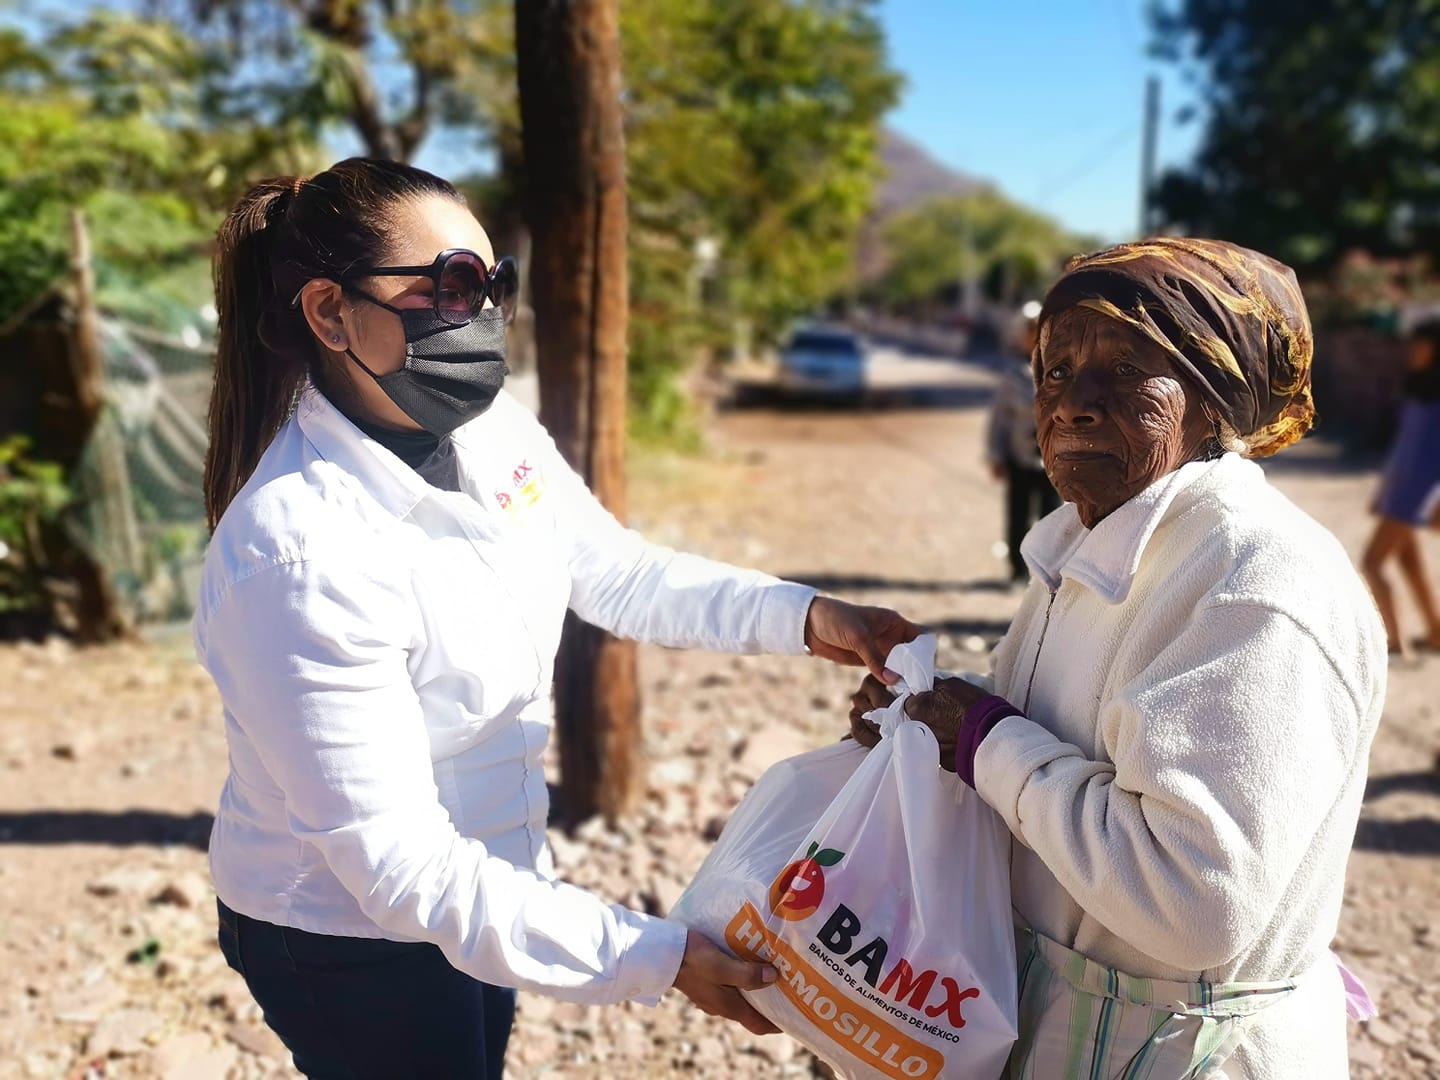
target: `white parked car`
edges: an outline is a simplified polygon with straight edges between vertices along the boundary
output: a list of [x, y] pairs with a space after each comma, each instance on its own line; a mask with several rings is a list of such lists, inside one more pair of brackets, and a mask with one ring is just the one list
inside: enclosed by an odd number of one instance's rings
[[859, 335], [845, 329], [812, 327], [797, 330], [783, 349], [780, 359], [779, 388], [788, 395], [857, 401], [863, 399], [866, 387], [866, 346]]

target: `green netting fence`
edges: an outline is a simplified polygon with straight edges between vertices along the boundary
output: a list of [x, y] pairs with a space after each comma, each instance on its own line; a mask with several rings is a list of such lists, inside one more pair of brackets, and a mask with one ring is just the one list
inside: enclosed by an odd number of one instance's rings
[[82, 540], [103, 568], [137, 622], [182, 621], [193, 613], [206, 538], [202, 483], [206, 445], [205, 418], [213, 371], [213, 351], [196, 331], [179, 338], [109, 316], [100, 323], [105, 371], [105, 407], [73, 479], [80, 509], [79, 526]]

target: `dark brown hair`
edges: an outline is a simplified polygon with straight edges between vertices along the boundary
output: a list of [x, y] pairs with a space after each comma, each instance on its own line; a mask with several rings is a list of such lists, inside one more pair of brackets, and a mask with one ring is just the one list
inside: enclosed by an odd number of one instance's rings
[[393, 227], [395, 205], [407, 200], [435, 196], [465, 202], [451, 183], [410, 165], [377, 159], [350, 158], [310, 178], [282, 177], [261, 181], [240, 198], [218, 231], [213, 269], [218, 319], [215, 373], [209, 411], [209, 439], [204, 482], [207, 516], [211, 530], [254, 471], [260, 458], [286, 419], [306, 381], [321, 374], [315, 370], [322, 354], [302, 312], [291, 303], [305, 283], [316, 278], [338, 278], [355, 266], [381, 264], [394, 244]]

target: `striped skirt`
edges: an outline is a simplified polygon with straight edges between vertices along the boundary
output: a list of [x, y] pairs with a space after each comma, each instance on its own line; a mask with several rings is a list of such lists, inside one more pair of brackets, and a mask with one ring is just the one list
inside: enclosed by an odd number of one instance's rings
[[1220, 1076], [1223, 1063], [1245, 1039], [1250, 1018], [1295, 990], [1295, 981], [1260, 983], [1188, 983], [1133, 977], [1098, 963], [1031, 930], [1019, 931], [1019, 1035], [1005, 1074], [1011, 1080], [1200, 1080]]

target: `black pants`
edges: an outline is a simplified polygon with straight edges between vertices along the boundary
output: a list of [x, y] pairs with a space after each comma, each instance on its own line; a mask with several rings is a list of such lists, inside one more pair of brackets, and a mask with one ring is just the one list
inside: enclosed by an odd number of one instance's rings
[[219, 945], [229, 965], [243, 976], [265, 1019], [293, 1055], [295, 1067], [307, 1076], [321, 1080], [397, 1080], [401, 1078], [460, 1080], [500, 1080], [515, 1009], [516, 991], [481, 983], [453, 968], [435, 945], [322, 935], [282, 927], [241, 915], [219, 902]]
[[1043, 469], [1006, 463], [1006, 538], [1013, 579], [1028, 579], [1028, 570], [1021, 555], [1021, 542], [1028, 531], [1039, 519], [1059, 507], [1061, 501]]

